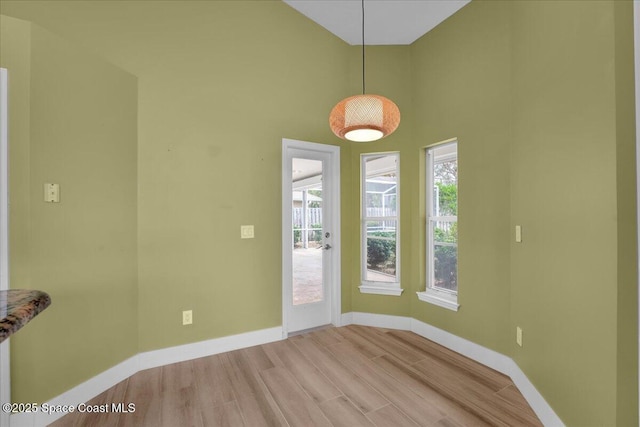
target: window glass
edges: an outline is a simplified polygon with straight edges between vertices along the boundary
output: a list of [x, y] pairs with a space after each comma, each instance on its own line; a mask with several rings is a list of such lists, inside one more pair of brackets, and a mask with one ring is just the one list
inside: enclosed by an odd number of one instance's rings
[[457, 220], [458, 190], [458, 176], [457, 143], [448, 143], [427, 150], [427, 210], [428, 214], [427, 233], [427, 288], [453, 293], [457, 293], [458, 285], [457, 270], [458, 224]]
[[399, 204], [398, 153], [388, 154], [364, 155], [362, 159], [363, 188], [364, 192], [362, 199], [362, 237], [363, 249], [362, 276], [363, 280], [368, 282], [399, 283], [399, 270], [398, 232]]

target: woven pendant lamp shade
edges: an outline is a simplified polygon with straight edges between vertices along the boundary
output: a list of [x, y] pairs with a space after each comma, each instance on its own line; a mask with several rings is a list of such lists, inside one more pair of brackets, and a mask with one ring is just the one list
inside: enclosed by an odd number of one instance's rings
[[395, 103], [383, 96], [368, 94], [350, 96], [339, 102], [331, 111], [329, 119], [331, 130], [340, 138], [358, 142], [368, 142], [377, 140], [394, 132], [400, 123], [400, 112]]

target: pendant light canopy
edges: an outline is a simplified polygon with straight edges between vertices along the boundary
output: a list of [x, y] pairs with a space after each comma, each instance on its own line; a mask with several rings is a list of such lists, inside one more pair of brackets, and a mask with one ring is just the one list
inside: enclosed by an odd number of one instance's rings
[[364, 15], [364, 0], [362, 0], [362, 95], [355, 95], [342, 100], [331, 111], [329, 121], [331, 129], [335, 135], [341, 138], [357, 142], [368, 142], [380, 139], [394, 132], [398, 127], [400, 120], [400, 111], [394, 102], [383, 96], [371, 94], [365, 94], [365, 51], [364, 28], [365, 24]]

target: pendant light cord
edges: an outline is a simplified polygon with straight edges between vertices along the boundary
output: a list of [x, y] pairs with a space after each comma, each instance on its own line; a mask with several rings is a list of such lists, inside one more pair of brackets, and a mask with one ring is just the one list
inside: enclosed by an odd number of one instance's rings
[[362, 6], [362, 90], [363, 96], [366, 92], [365, 91], [365, 15], [364, 0], [362, 0], [361, 4]]

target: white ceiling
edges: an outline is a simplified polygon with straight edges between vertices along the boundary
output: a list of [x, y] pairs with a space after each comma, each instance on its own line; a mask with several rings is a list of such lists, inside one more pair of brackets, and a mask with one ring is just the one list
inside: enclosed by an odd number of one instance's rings
[[[471, 1], [469, 0], [365, 0], [365, 45], [409, 45], [426, 33]], [[346, 42], [352, 45], [362, 45], [362, 5], [360, 0], [282, 0], [286, 3]]]

